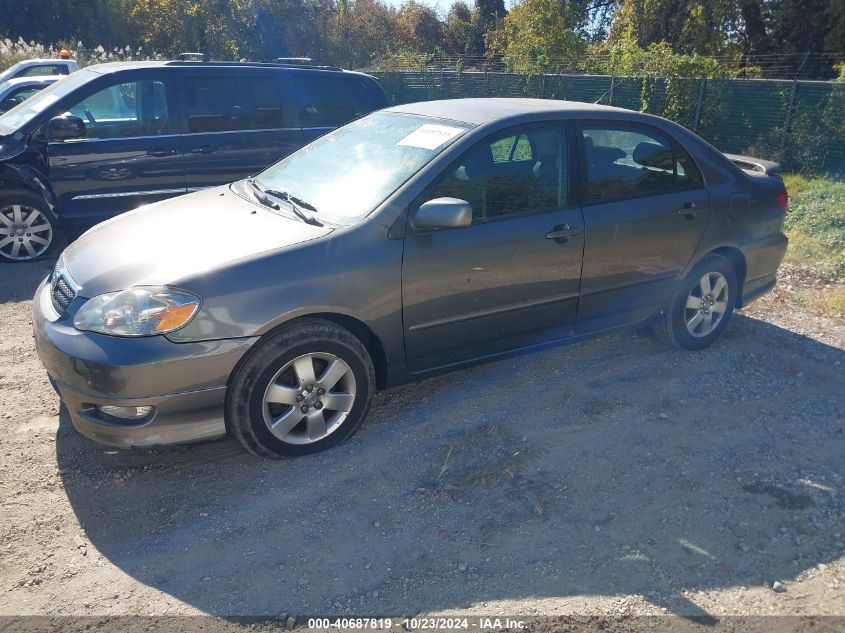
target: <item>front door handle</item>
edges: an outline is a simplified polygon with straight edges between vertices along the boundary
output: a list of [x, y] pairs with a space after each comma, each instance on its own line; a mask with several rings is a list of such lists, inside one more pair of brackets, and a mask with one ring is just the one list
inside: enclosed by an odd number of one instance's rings
[[688, 219], [692, 219], [696, 217], [698, 213], [700, 213], [701, 209], [697, 207], [696, 203], [692, 202], [686, 202], [679, 210], [678, 208], [677, 214], [685, 217]]
[[545, 235], [546, 239], [554, 240], [557, 243], [562, 244], [568, 242], [571, 237], [579, 233], [579, 229], [573, 229], [567, 224], [558, 224], [553, 229], [553, 230]]
[[147, 152], [147, 155], [153, 157], [166, 157], [171, 156], [177, 154], [177, 150], [174, 149], [156, 148]]
[[189, 152], [195, 154], [209, 154], [214, 152], [218, 149], [216, 146], [208, 145], [201, 145], [201, 146], [190, 149]]

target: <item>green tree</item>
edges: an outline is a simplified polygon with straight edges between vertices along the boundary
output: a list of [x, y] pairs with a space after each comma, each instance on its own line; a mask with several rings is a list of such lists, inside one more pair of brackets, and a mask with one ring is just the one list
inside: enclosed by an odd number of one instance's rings
[[451, 7], [447, 15], [445, 26], [446, 31], [456, 52], [460, 54], [479, 54], [483, 52], [483, 48], [479, 50], [476, 26], [472, 10], [464, 1], [458, 0]]
[[414, 0], [409, 0], [400, 8], [396, 23], [398, 43], [401, 47], [407, 50], [420, 53], [429, 53], [444, 49], [444, 41], [445, 31], [442, 24], [433, 9]]
[[492, 41], [492, 45], [502, 54], [507, 65], [513, 72], [538, 73], [553, 70], [562, 58], [572, 58], [581, 54], [586, 46], [586, 41], [576, 30], [578, 17], [571, 4], [565, 0], [524, 0], [512, 8], [504, 19], [501, 31]]
[[667, 41], [674, 51], [684, 53], [717, 54], [725, 48], [726, 35], [736, 20], [735, 0], [624, 0], [616, 15], [610, 31], [610, 41], [617, 40], [624, 34], [632, 34], [640, 47], [645, 48], [651, 44]]

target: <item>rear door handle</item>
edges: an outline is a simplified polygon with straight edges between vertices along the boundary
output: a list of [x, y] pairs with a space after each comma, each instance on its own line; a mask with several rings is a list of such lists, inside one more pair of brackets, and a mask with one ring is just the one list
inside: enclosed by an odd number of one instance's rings
[[209, 154], [214, 152], [218, 149], [216, 146], [208, 145], [201, 145], [201, 146], [190, 149], [189, 152], [195, 154]]
[[692, 219], [700, 213], [701, 209], [697, 207], [696, 203], [692, 202], [687, 202], [679, 209], [676, 214], [684, 216], [688, 219]]
[[147, 155], [153, 157], [164, 157], [171, 156], [177, 154], [177, 150], [175, 149], [156, 148], [147, 152]]
[[568, 242], [571, 237], [580, 233], [580, 230], [576, 228], [574, 229], [567, 224], [558, 224], [553, 229], [553, 230], [545, 235], [546, 239], [554, 240], [555, 242], [560, 244]]

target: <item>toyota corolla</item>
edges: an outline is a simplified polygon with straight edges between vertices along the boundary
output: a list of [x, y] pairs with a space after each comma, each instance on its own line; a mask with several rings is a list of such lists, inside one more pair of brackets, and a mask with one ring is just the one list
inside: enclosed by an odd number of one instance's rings
[[727, 326], [732, 312], [772, 288], [788, 242], [782, 233], [788, 200], [775, 164], [746, 157], [727, 157], [684, 128], [659, 117], [596, 105], [545, 100], [471, 99], [401, 105], [366, 116], [319, 139], [250, 179], [150, 205], [99, 224], [66, 249], [34, 297], [34, 327], [37, 350], [79, 432], [99, 442], [126, 447], [194, 441], [231, 433], [250, 451], [261, 456], [293, 455], [323, 450], [347, 439], [364, 420], [376, 390], [507, 354], [632, 326], [652, 325], [658, 337], [682, 349], [699, 350], [715, 341]]

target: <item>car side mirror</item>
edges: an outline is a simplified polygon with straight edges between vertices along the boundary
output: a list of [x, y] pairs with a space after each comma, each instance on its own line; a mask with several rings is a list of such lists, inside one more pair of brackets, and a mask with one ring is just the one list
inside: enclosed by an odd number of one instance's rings
[[81, 138], [85, 136], [86, 132], [86, 127], [84, 122], [81, 118], [71, 115], [62, 115], [52, 118], [49, 122], [48, 134], [50, 138], [56, 140], [64, 140]]
[[472, 206], [466, 201], [454, 198], [443, 197], [427, 201], [420, 206], [413, 218], [412, 225], [418, 229], [453, 228], [464, 228], [470, 226], [472, 219]]

